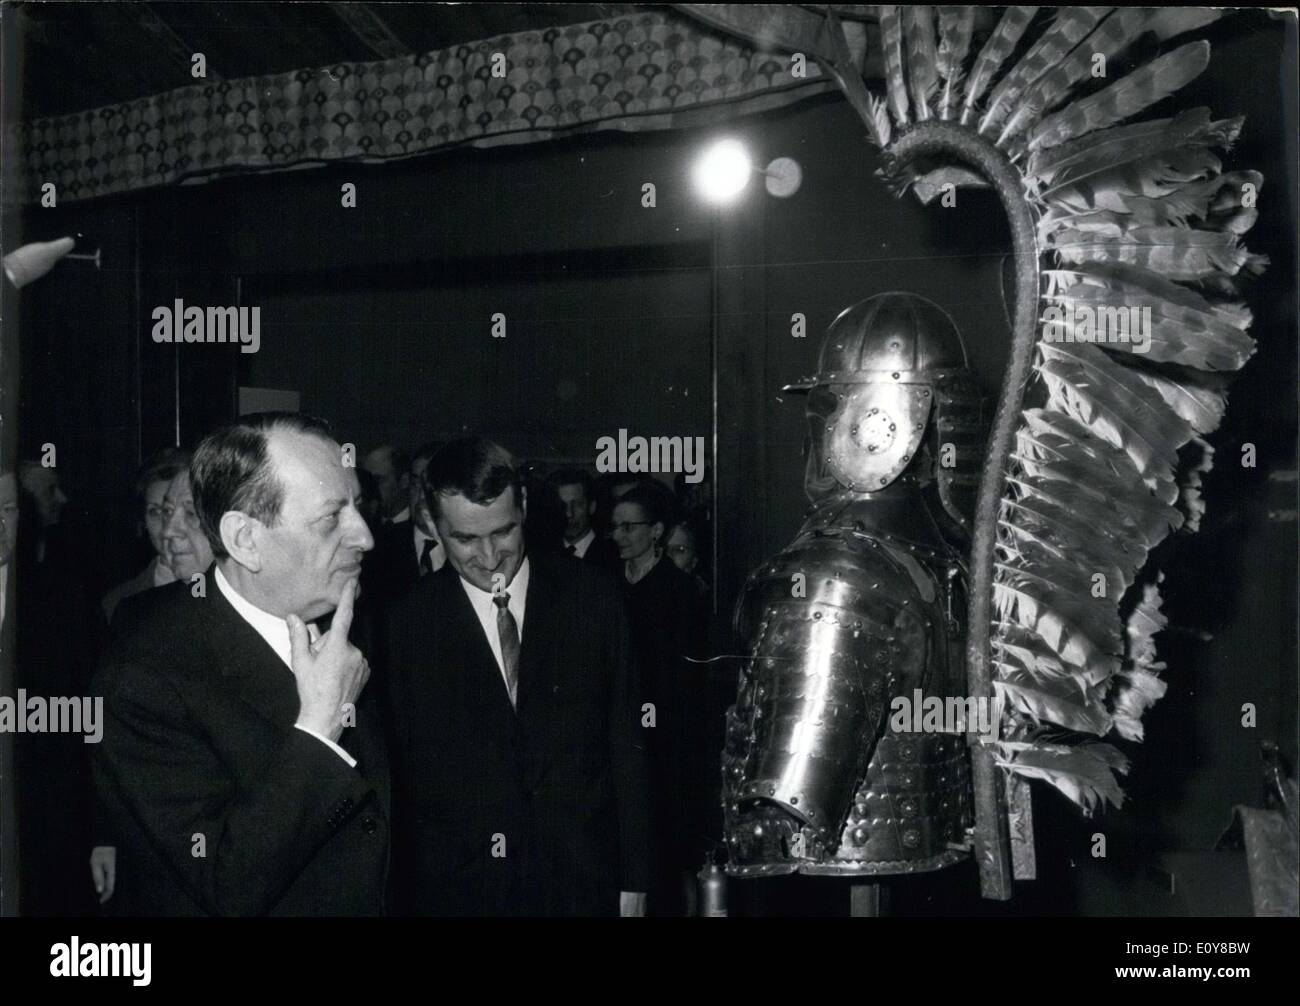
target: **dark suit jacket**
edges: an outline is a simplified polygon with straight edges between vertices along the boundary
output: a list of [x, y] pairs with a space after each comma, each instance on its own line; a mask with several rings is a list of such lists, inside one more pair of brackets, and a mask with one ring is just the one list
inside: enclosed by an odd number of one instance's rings
[[646, 891], [650, 872], [648, 767], [640, 717], [642, 697], [621, 598], [600, 573], [566, 555], [532, 553], [522, 638], [517, 712], [511, 707], [499, 667], [455, 570], [449, 565], [422, 580], [394, 609], [386, 632], [395, 793], [394, 876], [408, 912], [444, 915], [616, 915], [619, 890]]
[[361, 582], [363, 603], [377, 611], [382, 611], [394, 600], [412, 588], [420, 579], [418, 560], [414, 550], [412, 520], [379, 525], [373, 530], [374, 548], [364, 556]]
[[117, 635], [95, 681], [95, 693], [104, 695], [105, 732], [92, 757], [95, 786], [118, 840], [119, 873], [134, 913], [144, 915], [375, 915], [383, 913], [389, 841], [387, 758], [368, 694], [358, 702], [356, 727], [345, 730], [338, 743], [359, 761], [355, 770], [318, 739], [294, 727], [300, 706], [292, 673], [257, 632], [234, 611], [209, 574], [204, 598], [194, 598], [187, 582], [148, 591], [125, 631]]
[[105, 623], [111, 625], [118, 605], [127, 598], [138, 595], [155, 587], [154, 579], [156, 566], [161, 560], [155, 556], [137, 575], [113, 588], [101, 599], [101, 605], [104, 615]]
[[616, 572], [620, 570], [622, 563], [619, 558], [617, 546], [607, 537], [598, 533], [595, 539], [582, 557], [583, 561], [599, 567], [609, 572]]

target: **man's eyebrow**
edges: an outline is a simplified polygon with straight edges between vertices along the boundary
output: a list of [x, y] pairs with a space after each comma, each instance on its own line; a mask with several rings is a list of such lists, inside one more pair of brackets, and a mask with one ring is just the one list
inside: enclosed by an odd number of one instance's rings
[[498, 534], [512, 529], [518, 525], [518, 520], [511, 520], [505, 524], [481, 534], [474, 534], [456, 531], [451, 531], [451, 537], [459, 539], [470, 539]]
[[324, 515], [341, 508], [346, 505], [348, 501], [346, 497], [337, 497], [322, 501], [316, 509], [317, 515]]

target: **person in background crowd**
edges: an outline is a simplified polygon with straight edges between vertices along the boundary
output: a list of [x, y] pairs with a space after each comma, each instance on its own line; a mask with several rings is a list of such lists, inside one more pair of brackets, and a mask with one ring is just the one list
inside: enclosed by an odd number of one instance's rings
[[713, 536], [713, 516], [711, 467], [706, 465], [700, 483], [686, 482], [686, 473], [679, 473], [674, 480], [675, 511], [679, 519], [689, 524], [694, 534], [697, 555], [703, 557], [711, 555]]
[[520, 473], [528, 503], [524, 529], [527, 547], [533, 551], [544, 550], [554, 552], [563, 550], [564, 532], [566, 523], [565, 508], [553, 484], [541, 474], [539, 467], [534, 463], [520, 462]]
[[[21, 514], [8, 588], [16, 594], [12, 600], [16, 687], [46, 702], [91, 695], [89, 679], [97, 654], [103, 612], [86, 588], [83, 551], [72, 546], [61, 523], [66, 502], [55, 470], [31, 461], [20, 466], [18, 504]], [[90, 749], [82, 734], [29, 732], [16, 737], [15, 752], [20, 914], [45, 917], [93, 914], [94, 903], [85, 879], [86, 857], [95, 840], [88, 760]]]
[[709, 591], [708, 583], [700, 574], [700, 558], [698, 553], [696, 533], [690, 523], [684, 520], [679, 520], [670, 527], [666, 539], [665, 549], [668, 556], [681, 571], [691, 577], [699, 594], [703, 598]]
[[650, 869], [649, 797], [639, 685], [622, 604], [598, 571], [555, 553], [526, 547], [523, 528], [528, 504], [519, 467], [510, 453], [493, 442], [473, 436], [451, 442], [431, 460], [426, 474], [427, 500], [448, 555], [447, 568], [425, 578], [390, 611], [382, 679], [388, 688], [394, 771], [394, 875], [403, 913], [463, 916], [528, 915], [642, 915]]
[[373, 535], [383, 524], [383, 503], [378, 480], [372, 473], [363, 467], [356, 469], [360, 491], [358, 507]]
[[417, 450], [411, 460], [410, 470], [401, 481], [406, 488], [406, 505], [392, 521], [375, 529], [375, 548], [363, 561], [362, 588], [366, 606], [373, 611], [382, 611], [394, 600], [412, 588], [424, 575], [442, 568], [446, 560], [446, 554], [433, 523], [423, 491], [423, 476], [430, 459], [437, 449], [435, 443], [426, 443]]
[[35, 504], [41, 527], [47, 529], [59, 523], [65, 505], [70, 502], [61, 487], [57, 470], [53, 467], [45, 467], [36, 461], [23, 461], [20, 466], [20, 475], [23, 488], [31, 495]]
[[589, 473], [579, 468], [564, 468], [552, 474], [549, 481], [554, 488], [564, 509], [565, 527], [563, 534], [564, 550], [574, 557], [611, 570], [617, 565], [617, 550], [608, 538], [597, 534], [593, 524], [597, 506], [593, 479]]
[[650, 732], [653, 788], [658, 829], [656, 882], [650, 894], [650, 913], [656, 915], [680, 915], [693, 913], [693, 874], [700, 866], [708, 846], [707, 833], [712, 816], [705, 804], [709, 792], [707, 768], [717, 756], [703, 749], [708, 711], [707, 681], [702, 670], [685, 659], [700, 656], [705, 642], [705, 613], [693, 580], [664, 555], [665, 533], [670, 520], [665, 493], [644, 484], [624, 494], [613, 506], [612, 535], [623, 563], [622, 581], [636, 650], [642, 667], [647, 694], [656, 711], [655, 728]]
[[116, 607], [123, 599], [153, 588], [172, 582], [175, 578], [164, 558], [164, 496], [173, 478], [188, 468], [189, 454], [172, 446], [154, 453], [141, 467], [135, 483], [136, 496], [142, 508], [142, 526], [155, 553], [140, 573], [110, 590], [101, 601], [106, 624], [111, 624]]
[[383, 508], [383, 519], [387, 522], [398, 522], [409, 519], [409, 515], [402, 517], [408, 505], [410, 458], [406, 452], [391, 445], [382, 445], [375, 448], [366, 455], [362, 466], [377, 479]]

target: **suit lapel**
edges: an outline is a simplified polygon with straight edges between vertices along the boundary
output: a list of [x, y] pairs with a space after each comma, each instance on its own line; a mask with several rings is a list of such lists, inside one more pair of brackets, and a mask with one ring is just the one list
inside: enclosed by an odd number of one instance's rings
[[194, 602], [204, 605], [209, 645], [224, 678], [230, 680], [242, 700], [267, 719], [278, 726], [290, 729], [296, 721], [300, 705], [293, 674], [261, 635], [235, 611], [210, 576], [207, 596]]

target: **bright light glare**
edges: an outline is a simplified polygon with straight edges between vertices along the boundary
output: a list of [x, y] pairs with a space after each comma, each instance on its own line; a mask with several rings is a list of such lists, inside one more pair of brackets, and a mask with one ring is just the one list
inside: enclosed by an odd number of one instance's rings
[[750, 159], [743, 146], [737, 140], [724, 140], [716, 143], [704, 153], [695, 166], [694, 178], [697, 189], [705, 199], [717, 203], [729, 201], [741, 193], [748, 183], [752, 172]]

